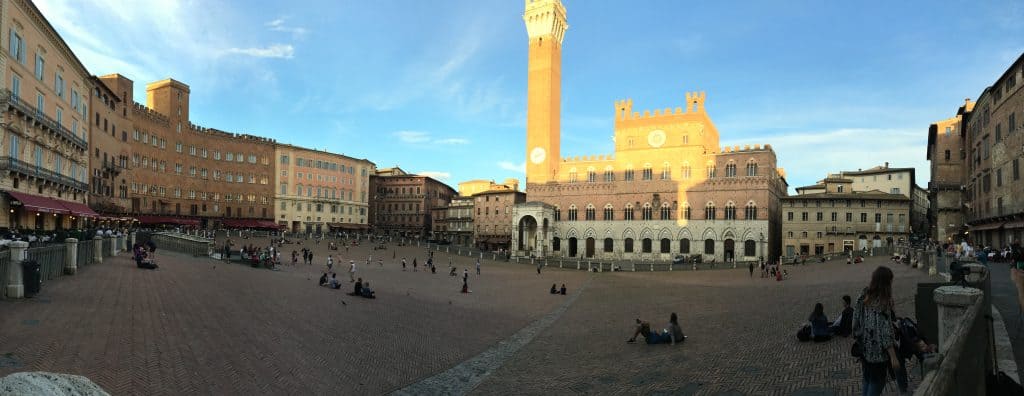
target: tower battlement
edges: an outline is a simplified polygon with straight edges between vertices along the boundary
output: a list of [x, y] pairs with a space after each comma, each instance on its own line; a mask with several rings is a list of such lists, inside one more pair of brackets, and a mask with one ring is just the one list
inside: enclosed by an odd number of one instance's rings
[[687, 114], [696, 114], [705, 112], [704, 104], [706, 97], [706, 92], [686, 92], [685, 96], [687, 104], [685, 108], [681, 107], [670, 108], [649, 110], [644, 110], [642, 114], [638, 111], [634, 112], [631, 99], [619, 100], [615, 101], [616, 121], [639, 120], [657, 118], [667, 116], [673, 116]]

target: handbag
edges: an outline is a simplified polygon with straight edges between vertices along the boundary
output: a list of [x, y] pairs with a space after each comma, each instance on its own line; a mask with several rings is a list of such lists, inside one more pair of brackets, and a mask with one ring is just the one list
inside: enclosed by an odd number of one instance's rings
[[[851, 356], [857, 358], [863, 358], [863, 349], [860, 340], [860, 335], [855, 333], [855, 340], [851, 346], [850, 353]], [[864, 308], [863, 295], [858, 301], [861, 305], [860, 309], [861, 321], [863, 321], [864, 315]]]

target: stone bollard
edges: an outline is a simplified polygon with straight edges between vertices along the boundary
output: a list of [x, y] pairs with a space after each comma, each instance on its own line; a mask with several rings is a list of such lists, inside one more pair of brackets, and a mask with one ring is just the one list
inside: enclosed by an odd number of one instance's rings
[[980, 289], [958, 286], [945, 286], [934, 289], [933, 296], [938, 308], [938, 339], [939, 351], [944, 353], [948, 350], [950, 339], [961, 323], [964, 317], [978, 299], [983, 298], [983, 293]]
[[103, 238], [99, 236], [94, 236], [94, 263], [102, 263], [103, 259], [102, 250], [102, 246]]
[[75, 238], [68, 238], [65, 240], [66, 252], [65, 256], [66, 260], [64, 268], [64, 273], [69, 275], [73, 275], [77, 273], [77, 252], [78, 240]]
[[631, 263], [632, 268], [632, 272], [636, 272], [636, 265], [635, 263]]
[[579, 270], [581, 269], [580, 264], [580, 263], [578, 260], [577, 263], [576, 269]]
[[21, 264], [22, 261], [26, 259], [29, 243], [22, 241], [13, 241], [8, 245], [10, 257], [9, 265], [7, 275], [5, 291], [8, 298], [24, 298], [23, 270]]
[[589, 272], [593, 272], [593, 270], [592, 263], [588, 261], [588, 266], [587, 271]]

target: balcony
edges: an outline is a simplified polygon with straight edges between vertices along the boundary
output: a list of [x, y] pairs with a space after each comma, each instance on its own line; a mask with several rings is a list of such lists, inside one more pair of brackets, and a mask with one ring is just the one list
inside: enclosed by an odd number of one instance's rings
[[0, 104], [6, 104], [7, 109], [14, 109], [26, 117], [31, 118], [34, 122], [56, 134], [76, 147], [81, 150], [87, 150], [87, 144], [86, 140], [76, 135], [55, 120], [51, 118], [38, 109], [15, 96], [11, 91], [5, 89], [0, 91]]
[[68, 176], [62, 175], [44, 168], [35, 166], [31, 164], [14, 158], [4, 156], [0, 158], [0, 170], [5, 170], [18, 173], [26, 176], [49, 181], [55, 183], [69, 186], [72, 188], [80, 190], [84, 192], [87, 191], [88, 185], [84, 182], [78, 181]]

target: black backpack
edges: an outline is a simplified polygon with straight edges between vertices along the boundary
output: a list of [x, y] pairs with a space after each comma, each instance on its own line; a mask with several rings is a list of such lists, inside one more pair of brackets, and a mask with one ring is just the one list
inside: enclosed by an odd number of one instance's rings
[[918, 330], [917, 325], [912, 319], [905, 318], [898, 318], [896, 322], [896, 336], [899, 343], [898, 352], [903, 358], [908, 358], [919, 355], [918, 342], [922, 339]]
[[811, 325], [807, 324], [802, 327], [798, 330], [797, 335], [798, 340], [802, 342], [806, 342], [811, 340]]

